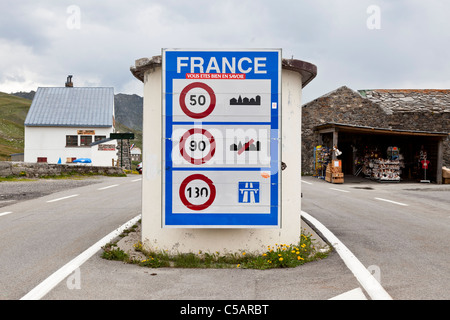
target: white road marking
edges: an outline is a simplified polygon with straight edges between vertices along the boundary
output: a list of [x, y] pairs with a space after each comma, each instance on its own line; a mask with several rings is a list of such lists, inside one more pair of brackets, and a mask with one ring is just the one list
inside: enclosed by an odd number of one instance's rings
[[310, 182], [305, 181], [301, 180], [302, 183], [305, 183], [311, 185], [313, 184]]
[[131, 181], [134, 182], [140, 181], [143, 179], [141, 178], [137, 179]]
[[329, 188], [329, 189], [337, 191], [349, 193], [350, 191], [340, 189], [334, 188]]
[[351, 290], [329, 299], [330, 300], [367, 300], [367, 299], [363, 292], [361, 288], [358, 288]]
[[355, 276], [358, 281], [364, 289], [373, 300], [392, 300], [392, 298], [375, 278], [354, 255], [336, 236], [317, 220], [304, 211], [301, 211], [301, 215], [318, 229], [338, 253], [343, 261]]
[[12, 213], [13, 212], [2, 212], [4, 213], [0, 213], [0, 216], [4, 216]]
[[113, 184], [115, 185], [106, 186], [106, 187], [99, 188], [96, 190], [103, 190], [111, 188], [118, 186], [120, 185], [117, 184]]
[[408, 206], [408, 204], [398, 202], [386, 199], [380, 198], [375, 197], [376, 200], [384, 201], [387, 202], [403, 206]]
[[55, 202], [58, 201], [74, 197], [79, 196], [79, 194], [75, 194], [73, 195], [72, 195], [64, 197], [51, 200], [47, 201], [47, 203]]
[[49, 292], [58, 284], [78, 268], [109, 242], [121, 234], [125, 230], [137, 222], [141, 218], [140, 214], [126, 223], [103, 238], [72, 260], [55, 272], [19, 300], [38, 300], [45, 296]]

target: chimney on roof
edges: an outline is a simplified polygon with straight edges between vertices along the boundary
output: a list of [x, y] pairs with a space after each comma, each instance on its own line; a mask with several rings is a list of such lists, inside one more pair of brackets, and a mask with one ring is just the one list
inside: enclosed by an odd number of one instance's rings
[[65, 87], [73, 87], [72, 78], [74, 76], [70, 75], [67, 77], [67, 79], [65, 85]]

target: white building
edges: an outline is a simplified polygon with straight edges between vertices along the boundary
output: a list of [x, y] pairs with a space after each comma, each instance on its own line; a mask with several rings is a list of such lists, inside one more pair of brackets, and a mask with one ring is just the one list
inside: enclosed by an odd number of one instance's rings
[[[71, 163], [77, 159], [89, 159], [91, 164], [95, 166], [111, 166], [117, 158], [116, 140], [108, 141], [110, 134], [114, 132], [114, 90], [110, 87], [73, 87], [70, 75], [65, 87], [42, 87], [38, 88], [25, 121], [25, 137], [24, 162]], [[101, 143], [97, 143], [103, 139], [107, 140]]]

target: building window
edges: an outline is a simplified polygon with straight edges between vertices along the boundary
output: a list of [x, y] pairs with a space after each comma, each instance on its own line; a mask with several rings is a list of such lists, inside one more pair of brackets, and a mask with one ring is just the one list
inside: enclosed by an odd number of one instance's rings
[[96, 135], [95, 138], [95, 142], [105, 139], [106, 139], [106, 136], [100, 136]]
[[92, 142], [92, 136], [80, 136], [80, 146], [90, 146], [90, 145]]
[[78, 145], [78, 136], [76, 135], [67, 135], [66, 138], [66, 147], [77, 147]]

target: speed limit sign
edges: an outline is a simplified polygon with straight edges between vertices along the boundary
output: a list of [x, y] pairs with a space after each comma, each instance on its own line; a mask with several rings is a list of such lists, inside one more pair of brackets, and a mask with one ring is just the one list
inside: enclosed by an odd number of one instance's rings
[[[214, 201], [216, 194], [216, 189], [213, 183], [209, 178], [204, 175], [200, 174], [194, 174], [183, 180], [179, 189], [179, 196], [181, 201], [187, 208], [191, 210], [200, 211], [205, 209], [209, 207]], [[190, 182], [200, 181], [204, 182], [207, 186], [191, 186]], [[197, 203], [193, 203], [193, 199], [197, 199], [199, 198], [203, 198], [207, 199], [203, 202]]]
[[[199, 82], [195, 82], [188, 85], [184, 88], [180, 95], [179, 102], [181, 108], [186, 115], [192, 118], [196, 119], [200, 119], [205, 117], [209, 115], [214, 110], [216, 103], [216, 97], [213, 90], [207, 85], [203, 83]], [[199, 88], [204, 89], [209, 97], [210, 102], [205, 111], [198, 112], [194, 112], [189, 108], [199, 106], [205, 106], [207, 98], [205, 94], [200, 94], [192, 93], [194, 88]], [[186, 99], [188, 96], [189, 106], [186, 103]]]
[[[180, 152], [184, 159], [193, 164], [197, 164], [198, 165], [203, 164], [210, 160], [214, 156], [216, 148], [216, 144], [215, 140], [213, 136], [210, 132], [205, 129], [199, 128], [192, 128], [185, 133], [181, 138], [179, 144], [179, 148]], [[200, 135], [206, 139], [198, 139], [192, 138], [196, 135]], [[195, 153], [200, 153], [199, 157], [194, 156]], [[206, 155], [203, 155], [208, 148], [209, 150]], [[188, 146], [187, 143], [188, 139], [189, 141]]]
[[281, 49], [252, 50], [217, 50], [163, 49], [162, 60], [162, 109], [163, 154], [162, 189], [162, 223], [163, 227], [194, 228], [280, 228], [281, 178], [279, 171], [281, 164], [281, 110]]

